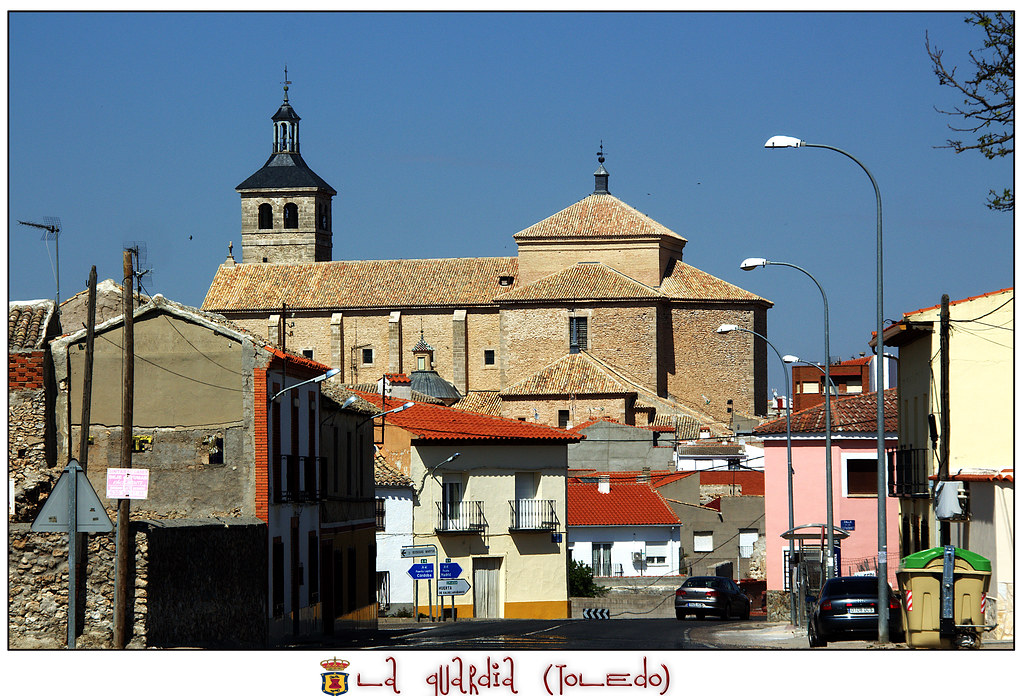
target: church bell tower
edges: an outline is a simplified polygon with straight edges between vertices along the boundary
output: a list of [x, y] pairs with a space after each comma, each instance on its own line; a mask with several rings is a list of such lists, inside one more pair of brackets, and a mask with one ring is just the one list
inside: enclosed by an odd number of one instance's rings
[[287, 69], [285, 69], [284, 101], [272, 118], [273, 128], [272, 154], [263, 167], [236, 187], [241, 197], [242, 262], [284, 264], [332, 261], [332, 200], [337, 192], [306, 165], [300, 154], [299, 127], [300, 118], [289, 103]]

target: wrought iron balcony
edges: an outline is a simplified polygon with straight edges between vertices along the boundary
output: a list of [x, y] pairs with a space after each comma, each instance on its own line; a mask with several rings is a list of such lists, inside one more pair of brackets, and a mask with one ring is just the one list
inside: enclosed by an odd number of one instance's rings
[[435, 533], [478, 533], [486, 530], [487, 522], [484, 513], [484, 501], [461, 501], [452, 503], [436, 503], [438, 514]]
[[322, 499], [321, 479], [320, 474], [325, 471], [326, 462], [325, 458], [293, 455], [282, 455], [280, 469], [274, 472], [274, 503], [308, 503], [317, 502]]
[[931, 467], [931, 458], [928, 450], [923, 448], [904, 448], [890, 452], [889, 460], [889, 495], [902, 498], [929, 498], [929, 483], [928, 479]]
[[517, 499], [509, 501], [511, 512], [510, 531], [550, 531], [558, 528], [558, 521], [554, 500]]

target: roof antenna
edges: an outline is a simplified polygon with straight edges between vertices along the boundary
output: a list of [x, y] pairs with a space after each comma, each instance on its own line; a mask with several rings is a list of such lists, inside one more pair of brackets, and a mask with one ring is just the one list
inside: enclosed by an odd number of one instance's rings
[[608, 173], [603, 164], [605, 160], [603, 149], [603, 138], [600, 142], [600, 147], [597, 153], [599, 165], [598, 169], [595, 173], [595, 187], [594, 194], [608, 194]]
[[55, 247], [56, 267], [53, 271], [56, 283], [56, 304], [58, 314], [60, 310], [59, 265], [59, 235], [61, 231], [61, 223], [60, 218], [45, 216], [43, 224], [18, 220], [19, 224], [39, 228], [44, 230], [41, 240], [46, 241], [51, 238], [55, 241]]

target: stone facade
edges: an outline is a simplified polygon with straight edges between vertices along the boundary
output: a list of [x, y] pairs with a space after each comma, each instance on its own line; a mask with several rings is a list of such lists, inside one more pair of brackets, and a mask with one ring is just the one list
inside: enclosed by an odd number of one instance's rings
[[[263, 617], [266, 575], [258, 570], [266, 564], [265, 526], [254, 520], [166, 522], [133, 520], [128, 577], [134, 580], [128, 590], [129, 606], [126, 636], [127, 648], [166, 647], [260, 647], [265, 643], [266, 622]], [[20, 579], [10, 585], [8, 637], [10, 649], [67, 648], [68, 574], [67, 534], [31, 532], [29, 524], [14, 524], [9, 527], [9, 577]], [[76, 574], [76, 648], [109, 648], [113, 646], [113, 624], [115, 533], [86, 534], [77, 558], [82, 561]]]
[[[319, 226], [318, 213], [326, 206], [329, 221], [331, 195], [312, 189], [307, 191], [267, 191], [245, 192], [242, 197], [242, 219], [243, 263], [307, 263], [332, 260], [332, 237], [330, 228], [323, 229]], [[284, 229], [283, 224], [284, 206], [292, 203], [297, 207], [298, 224], [296, 228]], [[259, 229], [259, 207], [266, 203], [272, 207], [273, 228]]]

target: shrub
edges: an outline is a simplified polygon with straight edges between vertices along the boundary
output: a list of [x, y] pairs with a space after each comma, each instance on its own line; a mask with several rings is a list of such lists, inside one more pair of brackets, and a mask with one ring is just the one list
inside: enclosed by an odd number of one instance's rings
[[569, 559], [567, 569], [568, 591], [569, 597], [593, 597], [602, 596], [608, 592], [608, 588], [599, 585], [594, 581], [591, 566]]

